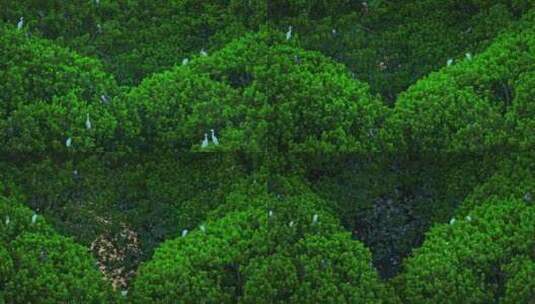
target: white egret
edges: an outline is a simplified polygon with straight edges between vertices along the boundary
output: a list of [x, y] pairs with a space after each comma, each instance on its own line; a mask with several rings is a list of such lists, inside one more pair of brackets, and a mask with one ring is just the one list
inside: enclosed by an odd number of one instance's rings
[[206, 229], [204, 225], [200, 225], [200, 229], [203, 233], [206, 232]]
[[293, 227], [294, 223], [295, 222], [291, 221], [289, 223], [289, 227]]
[[288, 28], [288, 32], [286, 34], [286, 40], [290, 40], [292, 36], [292, 28], [291, 24]]
[[212, 141], [215, 145], [219, 145], [219, 141], [217, 137], [216, 138], [214, 129], [211, 129], [211, 137]]
[[65, 143], [67, 148], [71, 147], [72, 143], [72, 138], [70, 137], [68, 137]]
[[122, 296], [125, 297], [127, 296], [128, 292], [128, 290], [122, 290], [121, 293]]
[[35, 224], [37, 220], [37, 215], [35, 212], [32, 216], [31, 221], [32, 224]]
[[208, 55], [206, 51], [203, 49], [201, 49], [200, 54], [202, 56], [207, 56]]
[[447, 66], [451, 66], [453, 63], [453, 58], [452, 60], [451, 58], [447, 60]]
[[20, 17], [19, 22], [17, 24], [17, 29], [20, 30], [23, 28], [24, 24], [24, 17]]
[[100, 4], [100, 0], [95, 0], [96, 7], [97, 6]]
[[337, 32], [336, 29], [332, 29], [332, 35], [335, 36]]
[[318, 221], [318, 214], [314, 214], [313, 217], [312, 224], [316, 224]]
[[98, 34], [102, 33], [102, 28], [100, 24], [97, 24], [97, 33], [100, 33]]
[[268, 215], [270, 217], [274, 216], [273, 215], [273, 211], [271, 210], [269, 210]]
[[188, 234], [188, 230], [186, 229], [185, 228], [182, 232], [181, 236], [184, 237]]
[[363, 7], [364, 13], [368, 13], [369, 7], [367, 2], [365, 1], [361, 3]]
[[106, 104], [109, 103], [109, 98], [105, 95], [101, 95], [100, 98], [102, 103]]
[[472, 54], [468, 52], [468, 53], [465, 54], [465, 55], [468, 60], [472, 60]]
[[468, 215], [468, 217], [467, 215], [465, 219], [470, 222], [472, 219], [470, 215]]
[[202, 142], [201, 146], [202, 148], [206, 148], [208, 145], [208, 136], [206, 132], [204, 135], [204, 140]]
[[182, 61], [182, 65], [187, 65], [189, 61], [189, 59], [188, 58], [184, 58]]
[[9, 216], [6, 216], [5, 219], [5, 224], [6, 226], [10, 224], [10, 220]]
[[86, 116], [86, 121], [85, 123], [86, 129], [89, 129], [87, 130], [91, 129], [92, 126], [91, 123], [89, 116], [89, 114], [88, 112]]
[[452, 218], [449, 223], [451, 225], [455, 223], [456, 221], [456, 219], [454, 218]]

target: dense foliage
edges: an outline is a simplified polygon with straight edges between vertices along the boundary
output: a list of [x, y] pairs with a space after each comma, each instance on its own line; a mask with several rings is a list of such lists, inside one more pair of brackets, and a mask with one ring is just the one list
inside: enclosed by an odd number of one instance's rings
[[0, 265], [1, 275], [0, 287], [2, 291], [0, 294], [7, 303], [52, 303], [73, 301], [92, 302], [107, 302], [113, 300], [113, 294], [103, 279], [95, 264], [95, 260], [88, 254], [85, 248], [75, 243], [71, 239], [58, 235], [44, 222], [43, 218], [15, 201], [0, 197], [0, 215], [3, 220], [0, 224], [1, 233], [0, 252], [1, 261]]
[[0, 303], [399, 303], [531, 303], [535, 296], [535, 153], [535, 12], [532, 1], [434, 0], [387, 1], [321, 0], [224, 1], [162, 0], [20, 1], [0, 0]]
[[134, 286], [134, 302], [142, 303], [156, 299], [162, 303], [179, 301], [194, 302], [201, 297], [209, 302], [227, 303], [301, 303], [306, 302], [351, 303], [357, 300], [366, 301], [379, 301], [388, 294], [386, 289], [379, 281], [371, 266], [369, 253], [359, 242], [351, 240], [347, 234], [338, 232], [337, 222], [327, 213], [315, 211], [315, 205], [322, 202], [309, 195], [303, 195], [269, 203], [270, 209], [252, 207], [243, 211], [231, 212], [219, 220], [205, 223], [198, 230], [177, 239], [164, 243], [155, 254], [152, 261], [142, 267]]
[[[414, 256], [407, 260], [404, 271], [399, 278], [401, 296], [407, 303], [487, 303], [502, 295], [506, 284], [508, 291], [506, 298], [510, 301], [512, 296], [527, 297], [529, 290], [512, 295], [510, 289], [520, 288], [517, 276], [526, 276], [521, 271], [530, 271], [528, 267], [512, 275], [510, 270], [518, 266], [517, 257], [533, 254], [535, 246], [535, 208], [520, 201], [490, 201], [484, 206], [475, 209], [463, 219], [434, 227], [427, 235], [427, 239], [421, 248], [414, 251]], [[503, 279], [503, 267], [509, 269], [507, 277], [513, 282]], [[533, 285], [528, 283], [528, 289]]]

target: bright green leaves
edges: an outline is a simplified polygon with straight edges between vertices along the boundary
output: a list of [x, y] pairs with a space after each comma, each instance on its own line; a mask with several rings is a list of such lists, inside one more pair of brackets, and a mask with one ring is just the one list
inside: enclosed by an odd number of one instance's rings
[[399, 290], [403, 300], [412, 303], [456, 303], [460, 301], [467, 303], [485, 303], [495, 298], [503, 287], [499, 267], [507, 264], [516, 256], [520, 254], [529, 254], [535, 245], [535, 209], [521, 201], [512, 200], [510, 201], [491, 201], [484, 205], [473, 210], [464, 218], [460, 218], [449, 224], [439, 225], [431, 229], [422, 247], [414, 251], [414, 255], [407, 261], [404, 272], [397, 278], [399, 285]]
[[45, 222], [42, 216], [34, 213], [17, 202], [1, 197], [0, 202], [0, 215], [2, 219], [0, 223], [0, 286], [4, 300], [9, 303], [49, 303], [66, 302], [75, 300], [86, 302], [108, 302], [112, 300], [112, 295], [111, 291], [99, 272], [93, 259], [82, 246], [75, 244], [72, 240], [56, 234]]
[[370, 254], [361, 244], [350, 239], [349, 235], [338, 232], [337, 222], [327, 213], [319, 211], [314, 196], [301, 195], [282, 200], [272, 197], [268, 210], [259, 206], [232, 212], [217, 220], [206, 222], [202, 227], [182, 237], [164, 243], [156, 252], [152, 261], [142, 266], [134, 287], [134, 302], [142, 302], [149, 299], [163, 301], [199, 301], [229, 303], [297, 303], [322, 301], [328, 303], [353, 303], [357, 298], [377, 302], [387, 293], [370, 264]]

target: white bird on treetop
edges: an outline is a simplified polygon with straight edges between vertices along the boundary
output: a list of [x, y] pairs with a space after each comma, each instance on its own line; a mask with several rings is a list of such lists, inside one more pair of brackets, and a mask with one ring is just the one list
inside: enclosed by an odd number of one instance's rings
[[31, 221], [32, 224], [35, 224], [37, 220], [37, 215], [35, 212], [32, 216]]
[[184, 237], [187, 235], [188, 231], [187, 229], [184, 229], [182, 232], [181, 236]]
[[5, 224], [6, 226], [9, 225], [10, 221], [10, 220], [9, 216], [6, 216], [5, 220]]
[[212, 141], [215, 145], [219, 145], [219, 141], [217, 137], [216, 138], [214, 129], [211, 129], [211, 137]]
[[17, 29], [20, 30], [21, 30], [24, 25], [24, 17], [20, 17], [19, 22], [17, 24]]
[[313, 216], [312, 224], [316, 224], [318, 221], [318, 216], [319, 215], [315, 214]]
[[292, 28], [291, 24], [288, 28], [288, 32], [286, 34], [286, 40], [290, 40], [292, 35]]
[[289, 227], [293, 227], [294, 223], [295, 222], [291, 221], [289, 223]]
[[456, 222], [455, 218], [452, 218], [449, 223], [451, 225], [455, 223]]
[[101, 95], [100, 100], [101, 98], [102, 103], [107, 104], [109, 101], [108, 97], [105, 95]]
[[85, 123], [86, 129], [89, 129], [87, 130], [91, 129], [92, 126], [91, 123], [89, 116], [89, 114], [88, 112], [86, 116], [86, 121]]
[[336, 35], [337, 31], [336, 33], [336, 29], [332, 29], [332, 34], [335, 35]]
[[204, 135], [204, 140], [202, 141], [201, 148], [206, 148], [208, 145], [208, 136], [206, 132]]
[[467, 215], [465, 219], [468, 221], [471, 221], [472, 219], [470, 215], [468, 215], [468, 217]]
[[208, 55], [206, 51], [203, 49], [201, 49], [200, 54], [202, 56], [207, 56]]
[[453, 59], [448, 59], [447, 62], [447, 66], [451, 66], [453, 63]]
[[206, 229], [204, 225], [200, 225], [200, 229], [202, 232], [206, 232]]
[[274, 216], [273, 215], [273, 211], [271, 210], [269, 210], [268, 215], [270, 217]]
[[66, 144], [65, 142], [67, 148], [71, 147], [72, 143], [72, 139], [70, 136], [68, 139], [67, 137]]
[[189, 61], [189, 59], [188, 58], [184, 58], [182, 61], [182, 65], [187, 65]]
[[472, 54], [468, 52], [469, 53], [465, 53], [467, 54], [465, 55], [468, 60], [472, 60]]

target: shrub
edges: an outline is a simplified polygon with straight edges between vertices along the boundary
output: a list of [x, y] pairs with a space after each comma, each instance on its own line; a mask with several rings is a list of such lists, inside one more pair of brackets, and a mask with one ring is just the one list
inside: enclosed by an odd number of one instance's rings
[[23, 233], [26, 232], [39, 233], [45, 235], [53, 234], [53, 231], [45, 222], [41, 215], [37, 215], [36, 221], [32, 225], [32, 218], [34, 214], [30, 209], [13, 200], [0, 196], [0, 243], [9, 248], [9, 244], [16, 239]]
[[296, 246], [287, 251], [264, 258], [253, 259], [244, 271], [247, 280], [243, 289], [242, 303], [355, 303], [359, 302], [372, 303], [397, 303], [397, 299], [389, 289], [382, 285], [371, 263], [370, 253], [360, 242], [350, 240], [349, 235], [345, 233], [339, 233], [326, 236], [310, 236], [300, 240]]
[[369, 84], [373, 93], [380, 93], [388, 103], [393, 104], [397, 95], [423, 76], [445, 65], [448, 58], [458, 58], [468, 52], [477, 52], [483, 50], [492, 40], [499, 33], [527, 10], [513, 8], [508, 1], [480, 3], [470, 3], [470, 1], [448, 1], [427, 0], [423, 1], [366, 1], [366, 7], [363, 2], [345, 1], [328, 2], [318, 1], [274, 1], [270, 6], [270, 21], [279, 29], [286, 31], [287, 25], [293, 25], [294, 36], [298, 38], [301, 48], [319, 51], [345, 65], [355, 74], [356, 78]]
[[[346, 234], [332, 235], [339, 229], [336, 221], [327, 213], [318, 211], [312, 196], [302, 195], [278, 201], [272, 197], [271, 209], [252, 207], [239, 211], [231, 212], [219, 220], [207, 222], [204, 227], [205, 231], [196, 230], [184, 237], [165, 242], [156, 252], [152, 260], [142, 266], [134, 285], [133, 298], [135, 303], [157, 299], [163, 302], [242, 302], [269, 301], [268, 295], [275, 295], [278, 302], [293, 301], [306, 301], [305, 290], [310, 291], [311, 286], [322, 286], [321, 291], [311, 296], [327, 296], [329, 287], [340, 283], [344, 295], [338, 298], [348, 301], [354, 296], [362, 295], [362, 286], [370, 286], [369, 295], [370, 299], [377, 299], [385, 290], [377, 280], [377, 275], [372, 269], [369, 263], [369, 253], [362, 245], [355, 243]], [[326, 259], [340, 260], [343, 266], [328, 266], [335, 275], [324, 278], [319, 277], [322, 256]], [[281, 275], [269, 281], [276, 286], [269, 287], [262, 284], [265, 271], [274, 267], [278, 270], [268, 275]], [[364, 273], [353, 281], [349, 278], [356, 264]], [[301, 278], [299, 269], [310, 269], [310, 273]], [[326, 252], [327, 248], [338, 247], [339, 251], [330, 253]], [[312, 223], [315, 212], [318, 216], [317, 223]], [[295, 283], [298, 276], [300, 284]]]
[[486, 180], [472, 190], [460, 206], [456, 212], [461, 216], [465, 216], [475, 207], [483, 204], [488, 200], [506, 200], [511, 199], [522, 200], [529, 204], [535, 203], [535, 182], [533, 158], [530, 154], [521, 154], [512, 153], [509, 159], [502, 160], [499, 164], [498, 168], [495, 173]]
[[192, 0], [174, 1], [100, 1], [98, 5], [93, 1], [50, 1], [46, 3], [37, 3], [27, 0], [2, 4], [6, 9], [0, 13], [0, 19], [14, 25], [21, 16], [25, 17], [25, 31], [53, 40], [61, 45], [70, 47], [83, 54], [99, 58], [105, 62], [106, 70], [112, 72], [121, 84], [134, 85], [140, 82], [145, 76], [168, 69], [181, 62], [183, 58], [195, 55], [203, 48], [209, 51], [222, 47], [225, 43], [249, 30], [257, 29], [260, 24], [265, 22], [266, 10], [266, 1], [205, 1], [201, 3]]
[[422, 247], [414, 251], [413, 256], [407, 260], [404, 266], [404, 272], [396, 279], [399, 287], [399, 293], [403, 301], [411, 303], [486, 303], [494, 301], [500, 296], [500, 292], [504, 287], [500, 267], [507, 264], [518, 255], [528, 254], [533, 250], [535, 243], [533, 236], [535, 232], [535, 209], [518, 200], [509, 201], [491, 201], [473, 210], [467, 218], [458, 220], [451, 224], [442, 224], [436, 226], [427, 234], [427, 238]]
[[[102, 71], [102, 66], [98, 61], [80, 56], [66, 49], [61, 48], [41, 39], [29, 38], [23, 34], [7, 27], [0, 27], [0, 82], [4, 85], [0, 95], [0, 139], [4, 144], [1, 151], [5, 155], [24, 155], [47, 152], [67, 152], [65, 145], [67, 138], [72, 137], [72, 147], [78, 150], [101, 148], [112, 145], [116, 122], [113, 115], [112, 106], [104, 106], [100, 99], [102, 95], [112, 95], [118, 93], [114, 80]], [[88, 114], [92, 125], [92, 129], [86, 129], [85, 123]]]
[[[406, 145], [413, 151], [428, 152], [446, 151], [451, 152], [487, 152], [491, 149], [504, 149], [508, 137], [514, 135], [505, 122], [505, 114], [510, 110], [517, 87], [512, 87], [529, 68], [531, 43], [532, 39], [525, 37], [533, 37], [533, 24], [530, 20], [533, 14], [526, 14], [523, 20], [512, 30], [503, 34], [486, 50], [471, 60], [465, 59], [459, 63], [435, 73], [417, 83], [400, 96], [394, 112], [392, 130], [401, 130]], [[519, 88], [519, 93], [526, 89]]]
[[109, 302], [114, 298], [109, 287], [105, 282], [97, 268], [94, 260], [84, 247], [76, 244], [70, 239], [59, 235], [44, 221], [43, 217], [38, 215], [36, 221], [32, 223], [33, 212], [15, 201], [0, 197], [0, 215], [2, 219], [0, 223], [0, 286], [4, 300], [8, 303], [52, 303], [72, 301], [97, 302]]
[[87, 253], [87, 249], [75, 244], [72, 240], [58, 235], [46, 235], [31, 233], [24, 233], [11, 244], [11, 253], [15, 267], [15, 273], [10, 281], [5, 284], [4, 297], [8, 303], [53, 303], [73, 301], [92, 302], [109, 302], [111, 298], [111, 291], [103, 279], [95, 264], [94, 259]]
[[528, 303], [535, 298], [535, 282], [533, 278], [535, 275], [535, 257], [533, 256], [521, 256], [514, 258], [512, 262], [504, 267], [506, 274], [507, 281], [506, 286], [505, 295], [500, 303], [508, 304], [521, 303]]
[[378, 150], [381, 146], [381, 125], [388, 110], [368, 92], [367, 86], [350, 78], [345, 69], [317, 53], [300, 50], [284, 43], [279, 33], [267, 30], [257, 34], [247, 36], [231, 43], [221, 50], [207, 57], [201, 57], [186, 65], [144, 81], [140, 87], [132, 91], [126, 98], [132, 112], [129, 116], [135, 120], [133, 140], [138, 141], [137, 146], [163, 149], [198, 150], [203, 137], [211, 128], [215, 129], [221, 143], [216, 149], [227, 151], [244, 151], [248, 152], [361, 151]]

